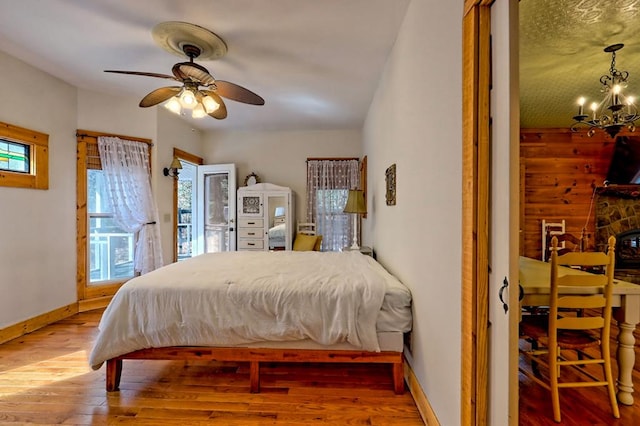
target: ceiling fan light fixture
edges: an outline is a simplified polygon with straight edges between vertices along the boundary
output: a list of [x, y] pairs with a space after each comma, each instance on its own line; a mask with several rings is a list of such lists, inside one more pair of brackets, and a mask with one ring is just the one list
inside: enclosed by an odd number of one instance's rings
[[206, 112], [204, 107], [202, 104], [198, 104], [193, 108], [192, 113], [192, 118], [202, 118], [207, 116], [207, 112]]
[[182, 107], [179, 101], [176, 97], [173, 97], [167, 101], [164, 105], [165, 108], [174, 113], [180, 115]]
[[242, 103], [253, 105], [264, 105], [264, 99], [248, 89], [230, 82], [216, 80], [204, 66], [194, 62], [194, 59], [216, 59], [226, 55], [227, 47], [223, 40], [207, 29], [188, 23], [176, 21], [159, 23], [152, 31], [153, 39], [164, 49], [179, 56], [188, 58], [188, 62], [178, 62], [171, 67], [172, 75], [153, 72], [118, 70], [105, 70], [105, 72], [167, 79], [179, 82], [183, 86], [173, 86], [161, 87], [150, 92], [140, 101], [139, 106], [145, 108], [162, 104], [172, 112], [186, 117], [187, 110], [191, 111], [191, 117], [198, 118], [209, 116], [218, 120], [227, 118], [227, 109], [222, 98], [227, 98]]
[[180, 97], [180, 102], [183, 108], [186, 108], [191, 109], [195, 107], [197, 103], [195, 94], [189, 89], [185, 88], [181, 94]]
[[219, 104], [213, 97], [209, 96], [206, 96], [202, 98], [202, 103], [207, 114], [211, 113], [217, 110], [220, 106]]

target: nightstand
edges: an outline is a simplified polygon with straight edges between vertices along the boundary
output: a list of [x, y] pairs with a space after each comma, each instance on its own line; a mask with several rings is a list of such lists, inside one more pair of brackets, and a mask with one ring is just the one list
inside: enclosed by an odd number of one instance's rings
[[[373, 257], [373, 252], [372, 248], [364, 246], [360, 246], [358, 250], [360, 253]], [[352, 247], [345, 247], [341, 250], [344, 252], [349, 251], [353, 251], [355, 250], [350, 248]]]

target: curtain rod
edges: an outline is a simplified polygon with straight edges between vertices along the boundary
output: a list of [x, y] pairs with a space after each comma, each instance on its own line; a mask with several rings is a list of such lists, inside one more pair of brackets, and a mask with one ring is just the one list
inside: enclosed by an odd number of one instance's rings
[[154, 144], [150, 139], [133, 137], [131, 136], [113, 134], [105, 133], [94, 132], [85, 130], [79, 130], [75, 133], [76, 138], [85, 138], [96, 139], [101, 136], [113, 137], [117, 137], [122, 139], [136, 141], [145, 143], [150, 146], [154, 146]]
[[355, 160], [359, 161], [360, 159], [357, 157], [312, 157], [306, 159], [307, 163], [309, 161], [346, 161]]

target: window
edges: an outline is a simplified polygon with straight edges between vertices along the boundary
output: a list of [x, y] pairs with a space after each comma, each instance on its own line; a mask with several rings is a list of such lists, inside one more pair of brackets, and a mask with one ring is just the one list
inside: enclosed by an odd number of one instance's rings
[[351, 215], [343, 212], [347, 201], [349, 189], [360, 188], [360, 162], [356, 159], [307, 159], [307, 221], [315, 223], [317, 234], [322, 235], [322, 251], [339, 251], [351, 244], [354, 223]]
[[[77, 140], [77, 249], [78, 253], [77, 286], [79, 300], [85, 300], [112, 295], [125, 282], [134, 276], [134, 249], [136, 242], [136, 235], [125, 231], [115, 222], [112, 208], [108, 201], [97, 141], [98, 136], [118, 136], [86, 131], [78, 129]], [[149, 143], [149, 140], [132, 138], [127, 136], [119, 136], [124, 139], [134, 140]]]
[[48, 135], [0, 122], [0, 186], [40, 189], [48, 189]]
[[30, 149], [29, 145], [13, 142], [0, 138], [0, 170], [22, 173], [30, 173]]
[[106, 203], [105, 189], [102, 170], [88, 169], [87, 174], [87, 211], [89, 227], [89, 284], [92, 285], [100, 282], [131, 278], [134, 274], [133, 262], [135, 235], [124, 231], [114, 222], [111, 206]]

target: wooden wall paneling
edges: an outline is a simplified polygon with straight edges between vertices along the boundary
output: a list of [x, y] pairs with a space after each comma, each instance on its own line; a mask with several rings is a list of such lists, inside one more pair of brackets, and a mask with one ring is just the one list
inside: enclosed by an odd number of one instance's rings
[[589, 239], [588, 244], [594, 245], [595, 217], [591, 202], [595, 188], [603, 185], [607, 174], [614, 146], [616, 141], [600, 131], [590, 138], [583, 132], [572, 132], [568, 129], [522, 129], [520, 134], [521, 166], [523, 170], [522, 208], [524, 212], [522, 251], [523, 255], [540, 259], [542, 237], [541, 220], [566, 220], [566, 231], [579, 236], [584, 229]]

